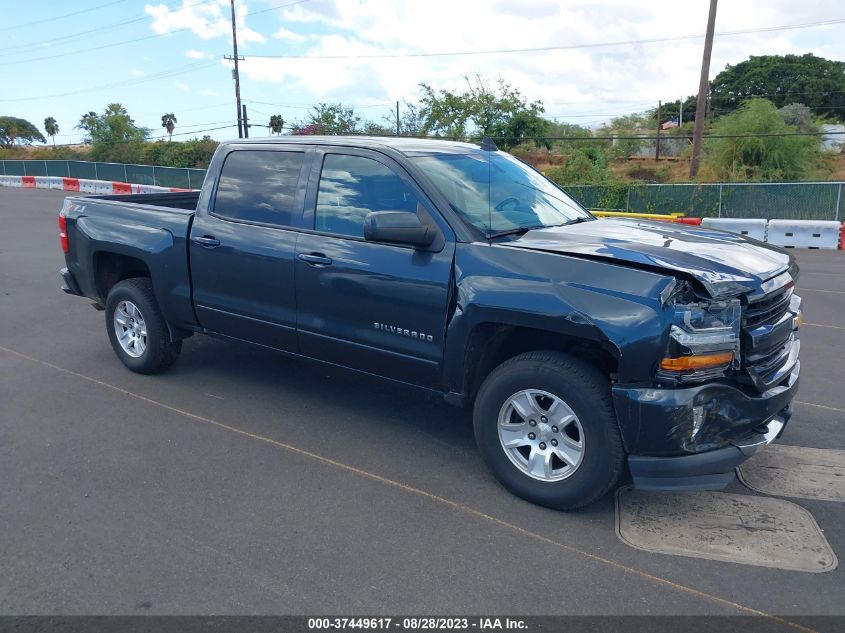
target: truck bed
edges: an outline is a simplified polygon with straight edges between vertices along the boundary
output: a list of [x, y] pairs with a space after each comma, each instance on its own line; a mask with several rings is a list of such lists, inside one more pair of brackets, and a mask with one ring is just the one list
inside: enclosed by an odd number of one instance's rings
[[106, 202], [113, 202], [140, 206], [157, 207], [177, 210], [196, 211], [200, 191], [187, 191], [185, 192], [176, 192], [136, 194], [96, 195], [72, 196], [73, 199], [94, 199]]
[[100, 289], [111, 282], [112, 271], [130, 269], [143, 271], [155, 281], [154, 290], [162, 313], [171, 324], [178, 326], [191, 326], [195, 320], [191, 299], [190, 276], [188, 266], [188, 240], [200, 192], [166, 192], [168, 193], [70, 196], [65, 199], [62, 215], [66, 218], [70, 249], [66, 257], [69, 269], [84, 295], [104, 305], [106, 297]]

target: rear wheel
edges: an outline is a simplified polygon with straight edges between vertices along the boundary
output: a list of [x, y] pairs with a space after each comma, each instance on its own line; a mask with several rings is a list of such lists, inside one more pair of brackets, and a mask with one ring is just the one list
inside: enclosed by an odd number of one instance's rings
[[151, 283], [148, 278], [132, 278], [120, 282], [113, 287], [109, 293], [106, 304], [106, 325], [110, 341], [115, 352], [122, 362], [131, 370], [139, 373], [148, 374], [158, 373], [167, 369], [175, 362], [181, 350], [181, 341], [170, 342], [166, 322], [161, 314], [154, 296]]
[[483, 383], [475, 403], [474, 418], [475, 436], [482, 455], [496, 477], [511, 492], [534, 503], [558, 509], [574, 509], [591, 503], [607, 493], [618, 481], [624, 464], [624, 454], [610, 394], [608, 379], [592, 366], [566, 354], [547, 351], [525, 353], [507, 361], [494, 370]]

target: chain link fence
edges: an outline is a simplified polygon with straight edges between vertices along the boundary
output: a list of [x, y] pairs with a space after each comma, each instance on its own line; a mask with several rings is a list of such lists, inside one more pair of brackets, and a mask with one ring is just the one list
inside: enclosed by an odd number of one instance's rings
[[[808, 182], [804, 183], [758, 183], [590, 185], [568, 186], [564, 189], [589, 209], [667, 214], [684, 213], [689, 216], [706, 217], [820, 220], [845, 220], [845, 201], [843, 197], [843, 182]], [[66, 160], [0, 160], [0, 175], [51, 176], [115, 181], [178, 188], [197, 189], [201, 187], [206, 171], [202, 169], [162, 167], [155, 166]]]
[[64, 160], [0, 160], [0, 175], [29, 176], [50, 176], [123, 182], [137, 184], [190, 189], [200, 189], [207, 170], [188, 168], [177, 168], [127, 164]]
[[726, 183], [704, 184], [606, 185], [569, 186], [564, 189], [589, 209], [665, 214], [678, 213], [699, 217], [821, 220], [842, 220], [844, 215], [843, 182], [810, 182], [806, 183]]

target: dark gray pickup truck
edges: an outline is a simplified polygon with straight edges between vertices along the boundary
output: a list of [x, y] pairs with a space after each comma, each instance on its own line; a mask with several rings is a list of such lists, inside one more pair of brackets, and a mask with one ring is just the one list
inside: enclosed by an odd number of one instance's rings
[[793, 292], [799, 269], [788, 252], [738, 235], [676, 224], [618, 219], [597, 220], [544, 176], [485, 141], [482, 145], [409, 139], [295, 137], [223, 143], [214, 156], [201, 192], [119, 196], [73, 196], [66, 199], [58, 221], [67, 265], [61, 272], [65, 292], [90, 298], [105, 311], [107, 332], [117, 356], [129, 369], [146, 374], [164, 370], [178, 358], [183, 338], [199, 333], [236, 339], [434, 391], [456, 406], [474, 406], [474, 428], [480, 450], [495, 476], [512, 492], [540, 504], [567, 510], [604, 496], [628, 470], [635, 486], [655, 490], [720, 488], [732, 481], [736, 465], [782, 434], [798, 384], [800, 300]]

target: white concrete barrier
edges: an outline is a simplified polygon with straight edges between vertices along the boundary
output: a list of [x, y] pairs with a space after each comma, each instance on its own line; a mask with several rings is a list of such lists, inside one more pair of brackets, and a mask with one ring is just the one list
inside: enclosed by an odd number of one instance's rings
[[21, 176], [0, 176], [0, 186], [15, 187], [22, 187], [22, 181]]
[[94, 185], [96, 194], [105, 195], [111, 195], [113, 192], [113, 186], [111, 181], [106, 181], [96, 180]]
[[708, 218], [702, 218], [702, 226], [724, 230], [743, 235], [762, 241], [766, 241], [767, 229], [767, 220], [763, 219], [721, 218]]
[[171, 190], [168, 188], [159, 186], [151, 185], [146, 185], [132, 184], [132, 194], [142, 194], [153, 193], [168, 192]]
[[839, 245], [841, 222], [831, 221], [774, 220], [770, 220], [768, 224], [768, 242], [780, 246], [791, 248], [812, 248], [837, 249]]
[[39, 176], [35, 177], [36, 188], [49, 189], [62, 189], [62, 184], [63, 180], [61, 177]]
[[97, 193], [96, 186], [99, 181], [87, 179], [79, 179], [80, 192], [89, 193]]

